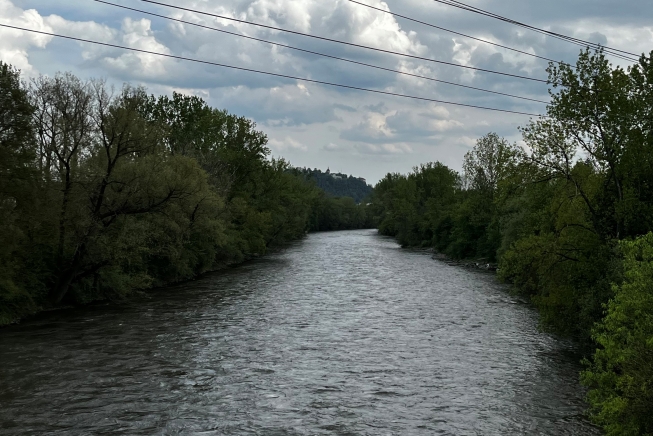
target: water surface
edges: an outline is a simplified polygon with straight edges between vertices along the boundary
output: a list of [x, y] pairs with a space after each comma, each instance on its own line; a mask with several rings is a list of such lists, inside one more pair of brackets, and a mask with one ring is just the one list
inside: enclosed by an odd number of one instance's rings
[[508, 435], [512, 434], [575, 435], [596, 434], [582, 416], [585, 407], [578, 381], [579, 368], [573, 345], [537, 331], [537, 313], [507, 294], [492, 275], [435, 262], [427, 253], [402, 250], [394, 241], [378, 236], [375, 231], [316, 233], [281, 253], [194, 281], [155, 292], [157, 297], [142, 302], [61, 312], [0, 330], [0, 434], [62, 434], [379, 435]]

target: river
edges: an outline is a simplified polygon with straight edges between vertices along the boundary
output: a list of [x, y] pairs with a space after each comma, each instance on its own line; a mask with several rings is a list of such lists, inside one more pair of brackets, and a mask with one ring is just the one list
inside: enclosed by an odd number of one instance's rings
[[577, 378], [580, 368], [574, 345], [538, 331], [536, 311], [509, 295], [491, 274], [464, 269], [433, 260], [428, 253], [401, 249], [394, 241], [367, 230], [312, 234], [283, 252], [187, 283], [152, 292], [156, 296], [126, 303], [55, 312], [0, 330], [0, 434], [68, 434], [337, 435], [575, 435], [598, 434], [581, 416], [585, 407]]

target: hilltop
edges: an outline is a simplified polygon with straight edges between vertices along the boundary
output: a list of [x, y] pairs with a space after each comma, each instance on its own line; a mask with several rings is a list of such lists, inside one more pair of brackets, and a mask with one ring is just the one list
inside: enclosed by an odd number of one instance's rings
[[321, 189], [331, 196], [338, 197], [350, 197], [354, 199], [356, 203], [360, 203], [373, 192], [373, 187], [367, 184], [366, 179], [342, 173], [332, 173], [329, 168], [324, 172], [319, 169], [301, 168], [295, 169], [305, 177], [314, 181], [317, 187]]

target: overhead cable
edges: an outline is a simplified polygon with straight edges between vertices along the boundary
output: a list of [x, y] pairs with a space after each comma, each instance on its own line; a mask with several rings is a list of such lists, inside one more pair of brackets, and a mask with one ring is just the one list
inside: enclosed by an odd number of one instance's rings
[[306, 82], [342, 88], [410, 99], [471, 108], [536, 117], [545, 117], [544, 115], [504, 109], [486, 107], [462, 103], [453, 102], [430, 98], [397, 93], [329, 82], [292, 76], [284, 74], [269, 72], [203, 60], [162, 53], [91, 40], [36, 30], [0, 23], [0, 27], [24, 31], [44, 35], [98, 45], [168, 58], [187, 61], [237, 70]]
[[636, 61], [640, 55], [634, 53], [594, 43], [559, 33], [546, 30], [530, 25], [478, 8], [466, 4], [456, 0], [432, 0], [436, 2], [492, 18], [528, 29], [535, 32], [542, 34], [577, 45], [597, 49], [602, 49], [607, 54], [629, 61]]
[[[595, 43], [566, 35], [550, 31], [526, 24], [479, 8], [468, 5], [457, 0], [442, 0], [442, 2], [451, 4], [453, 6], [463, 8], [495, 18], [533, 30], [537, 30], [553, 36], [561, 37], [570, 41], [575, 41], [584, 45], [593, 45], [598, 47], [600, 44]], [[639, 57], [638, 54], [606, 46], [601, 46], [602, 48], [632, 56]]]
[[451, 33], [481, 42], [529, 56], [556, 63], [564, 63], [549, 58], [532, 53], [510, 47], [497, 43], [448, 29], [403, 15], [394, 12], [370, 5], [354, 0], [347, 0], [350, 2], [384, 13], [410, 21], [424, 25], [433, 28]]
[[631, 62], [637, 61], [636, 55], [632, 54], [632, 56], [624, 53], [628, 53], [621, 50], [611, 48], [607, 48], [599, 44], [581, 40], [580, 39], [534, 27], [493, 13], [452, 0], [433, 0], [439, 3], [451, 6], [493, 18], [528, 29], [532, 31], [570, 43], [582, 47], [592, 48], [596, 50], [601, 49], [605, 54]]
[[170, 17], [122, 5], [117, 4], [102, 0], [93, 0], [97, 2], [156, 17], [197, 27], [240, 37], [247, 39], [270, 44], [290, 49], [350, 63], [394, 73], [445, 84], [503, 96], [535, 102], [539, 103], [548, 104], [547, 101], [500, 92], [457, 83], [411, 73], [353, 60], [296, 47], [246, 35], [239, 33], [191, 22], [184, 20]]
[[273, 30], [292, 34], [316, 39], [336, 43], [394, 55], [430, 62], [452, 66], [465, 69], [478, 71], [532, 81], [543, 83], [548, 83], [548, 80], [514, 74], [475, 67], [439, 60], [378, 48], [363, 45], [300, 32], [234, 18], [216, 14], [168, 4], [152, 0], [139, 0], [143, 2], [185, 11], [241, 23], [265, 28]]

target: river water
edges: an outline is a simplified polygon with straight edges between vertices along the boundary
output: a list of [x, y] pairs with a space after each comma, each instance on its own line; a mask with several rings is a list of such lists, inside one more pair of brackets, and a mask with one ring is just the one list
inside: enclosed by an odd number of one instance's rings
[[512, 434], [581, 435], [597, 433], [583, 418], [583, 394], [577, 382], [580, 369], [573, 345], [537, 331], [537, 313], [509, 295], [491, 274], [467, 270], [434, 260], [426, 253], [400, 249], [393, 240], [378, 236], [374, 230], [312, 234], [283, 252], [190, 282], [155, 292], [157, 297], [121, 305], [110, 305], [53, 313], [0, 331], [0, 434], [62, 434], [351, 435], [508, 435]]

